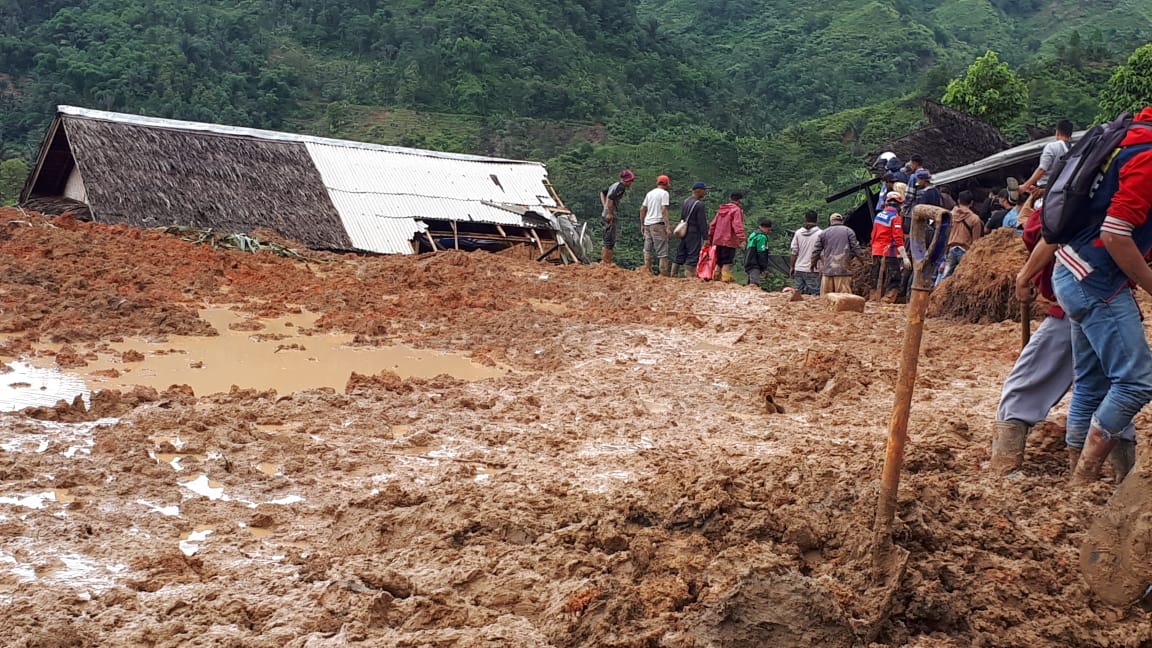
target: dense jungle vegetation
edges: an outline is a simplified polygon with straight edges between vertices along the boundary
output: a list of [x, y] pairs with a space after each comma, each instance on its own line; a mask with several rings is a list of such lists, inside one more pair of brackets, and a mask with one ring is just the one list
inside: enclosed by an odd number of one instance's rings
[[1049, 128], [1062, 116], [1086, 125], [1100, 110], [1099, 96], [1116, 69], [1139, 46], [1152, 40], [1152, 0], [950, 0], [825, 0], [821, 2], [774, 0], [331, 0], [0, 0], [0, 159], [9, 161], [0, 177], [0, 200], [10, 200], [22, 163], [30, 161], [57, 104], [345, 137], [394, 144], [538, 159], [548, 162], [553, 181], [571, 207], [587, 218], [599, 214], [596, 192], [626, 165], [641, 175], [625, 206], [633, 207], [657, 173], [671, 173], [681, 198], [690, 180], [705, 179], [720, 190], [747, 189], [750, 219], [768, 215], [790, 224], [809, 206], [827, 212], [823, 196], [861, 177], [865, 152], [920, 124], [919, 97], [942, 98], [946, 84], [990, 49], [1028, 86], [1027, 103], [1003, 128], [1012, 138], [1027, 139], [1027, 127]]

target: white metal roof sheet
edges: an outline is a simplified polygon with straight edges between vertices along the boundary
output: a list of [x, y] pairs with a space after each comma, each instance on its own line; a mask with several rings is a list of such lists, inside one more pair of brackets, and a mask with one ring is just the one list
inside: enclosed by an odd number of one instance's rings
[[557, 205], [545, 186], [546, 170], [542, 165], [527, 165], [498, 160], [456, 160], [447, 158], [399, 156], [338, 144], [307, 142], [306, 146], [355, 247], [374, 252], [411, 254], [411, 238], [424, 230], [421, 220], [466, 221], [525, 227], [538, 225], [513, 212], [486, 203], [514, 204], [545, 214]]

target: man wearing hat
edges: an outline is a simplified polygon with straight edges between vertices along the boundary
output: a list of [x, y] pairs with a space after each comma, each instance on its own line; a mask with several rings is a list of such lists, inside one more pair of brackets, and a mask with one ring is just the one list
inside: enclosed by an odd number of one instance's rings
[[640, 217], [644, 241], [644, 270], [652, 271], [652, 258], [658, 259], [660, 275], [667, 276], [671, 273], [668, 255], [668, 242], [670, 231], [668, 214], [670, 201], [669, 189], [671, 181], [667, 175], [660, 175], [657, 179], [657, 186], [646, 195], [640, 210]]
[[671, 269], [671, 276], [678, 277], [682, 266], [687, 278], [694, 278], [696, 274], [696, 268], [703, 242], [707, 235], [709, 226], [708, 222], [706, 205], [703, 201], [710, 188], [706, 183], [697, 180], [692, 187], [692, 195], [682, 203], [680, 221], [686, 224], [686, 229], [677, 249]]
[[619, 173], [619, 181], [612, 184], [607, 190], [599, 193], [603, 207], [602, 215], [603, 221], [603, 234], [602, 263], [613, 264], [614, 260], [614, 250], [618, 229], [618, 219], [617, 219], [619, 204], [626, 191], [634, 181], [635, 175], [631, 170], [625, 169]]
[[821, 279], [820, 294], [825, 295], [829, 293], [852, 293], [852, 273], [851, 262], [853, 258], [862, 258], [864, 253], [853, 230], [845, 225], [843, 215], [834, 212], [830, 217], [830, 224], [828, 228], [820, 232], [813, 254], [813, 263], [821, 263]]

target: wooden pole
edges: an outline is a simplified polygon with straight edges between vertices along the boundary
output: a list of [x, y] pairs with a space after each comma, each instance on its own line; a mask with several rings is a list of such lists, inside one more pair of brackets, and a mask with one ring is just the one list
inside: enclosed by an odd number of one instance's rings
[[1031, 330], [1031, 305], [1028, 303], [1021, 303], [1021, 319], [1022, 349], [1027, 346], [1030, 340]]
[[[897, 506], [898, 491], [908, 438], [908, 425], [922, 339], [925, 317], [932, 289], [932, 271], [943, 254], [951, 222], [951, 214], [942, 208], [918, 205], [913, 211], [913, 220], [910, 239], [914, 270], [911, 299], [908, 304], [906, 325], [886, 450], [874, 527], [873, 558], [873, 580], [891, 582], [898, 573], [902, 573], [909, 552], [893, 545], [892, 533]], [[926, 230], [930, 220], [936, 223], [932, 241], [926, 241]]]

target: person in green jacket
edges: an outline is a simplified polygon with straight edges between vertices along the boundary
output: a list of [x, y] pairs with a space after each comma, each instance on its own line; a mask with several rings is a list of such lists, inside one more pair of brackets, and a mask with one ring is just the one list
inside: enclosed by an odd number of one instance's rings
[[773, 230], [773, 222], [769, 219], [761, 219], [758, 224], [758, 228], [750, 233], [747, 240], [747, 254], [744, 265], [748, 275], [748, 286], [759, 288], [760, 281], [762, 273], [768, 269], [768, 236]]

